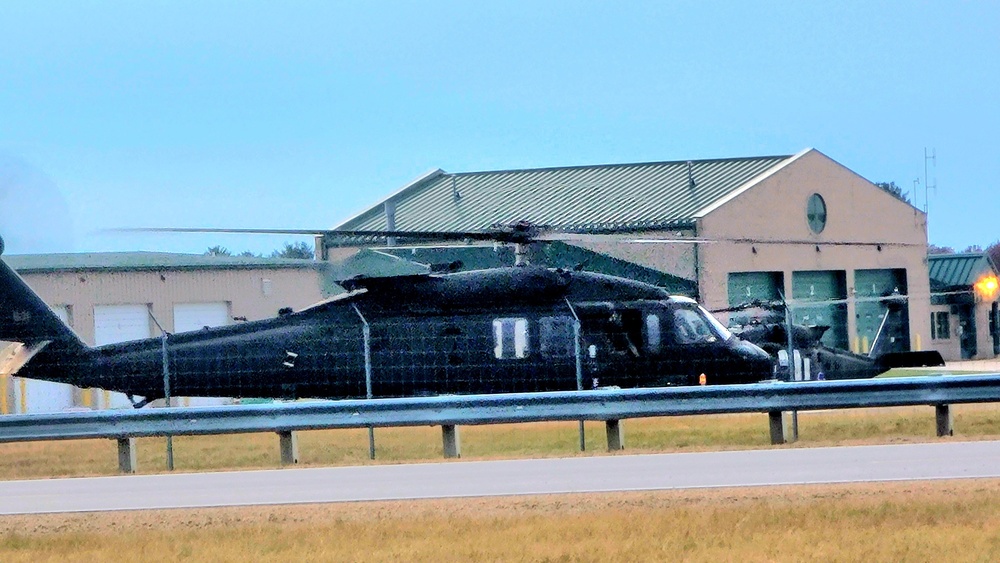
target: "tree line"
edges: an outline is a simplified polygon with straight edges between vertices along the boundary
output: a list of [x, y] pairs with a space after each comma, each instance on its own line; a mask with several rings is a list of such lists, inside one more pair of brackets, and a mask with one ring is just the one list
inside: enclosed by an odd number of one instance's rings
[[308, 259], [310, 260], [314, 258], [314, 252], [312, 246], [305, 242], [300, 242], [293, 243], [285, 243], [283, 247], [272, 252], [268, 255], [258, 254], [248, 251], [244, 251], [235, 253], [227, 248], [219, 245], [213, 246], [207, 249], [203, 255], [217, 256], [255, 257], [260, 258], [264, 257], [275, 258]]

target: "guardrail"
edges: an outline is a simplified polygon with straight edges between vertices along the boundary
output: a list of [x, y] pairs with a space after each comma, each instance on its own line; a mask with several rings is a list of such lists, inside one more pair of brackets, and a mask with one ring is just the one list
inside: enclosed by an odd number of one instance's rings
[[125, 472], [135, 472], [135, 437], [274, 432], [280, 434], [282, 463], [295, 463], [298, 457], [295, 431], [320, 429], [410, 426], [442, 426], [445, 457], [459, 457], [458, 426], [543, 421], [606, 421], [609, 451], [624, 448], [620, 421], [629, 418], [729, 413], [768, 412], [772, 444], [786, 442], [783, 412], [794, 411], [921, 405], [935, 406], [938, 436], [952, 434], [951, 404], [1000, 402], [1000, 374], [957, 376], [930, 376], [903, 378], [714, 386], [580, 391], [363, 400], [322, 401], [236, 406], [150, 409], [0, 416], [0, 442], [98, 438], [118, 439], [120, 468]]

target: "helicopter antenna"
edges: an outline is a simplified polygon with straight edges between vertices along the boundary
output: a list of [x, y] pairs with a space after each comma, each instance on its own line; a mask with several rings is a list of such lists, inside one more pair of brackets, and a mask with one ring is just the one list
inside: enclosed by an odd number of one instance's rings
[[150, 318], [156, 326], [160, 331], [163, 336], [166, 337], [170, 335], [162, 326], [158, 321], [154, 314], [153, 314], [151, 310], [147, 310], [148, 314]]

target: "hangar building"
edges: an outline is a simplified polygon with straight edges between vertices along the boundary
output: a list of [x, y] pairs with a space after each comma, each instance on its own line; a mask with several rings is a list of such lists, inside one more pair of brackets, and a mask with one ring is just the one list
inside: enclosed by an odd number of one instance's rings
[[[598, 240], [572, 244], [690, 281], [696, 289], [696, 296], [708, 309], [722, 309], [750, 301], [787, 299], [796, 322], [832, 326], [823, 339], [828, 345], [867, 352], [892, 302], [904, 301], [902, 329], [892, 336], [895, 350], [927, 349], [931, 341], [926, 214], [889, 193], [814, 148], [792, 155], [456, 173], [434, 170], [335, 228], [359, 230], [403, 230], [472, 231], [522, 221], [600, 236]], [[337, 260], [353, 249], [335, 247], [318, 238], [320, 257]], [[693, 239], [682, 243], [650, 242], [654, 239]]]

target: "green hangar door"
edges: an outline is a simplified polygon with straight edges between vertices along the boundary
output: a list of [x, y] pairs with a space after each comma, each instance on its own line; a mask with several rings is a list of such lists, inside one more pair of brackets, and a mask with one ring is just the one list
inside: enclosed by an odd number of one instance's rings
[[854, 290], [857, 333], [857, 350], [863, 354], [868, 354], [876, 344], [876, 337], [880, 334], [877, 353], [910, 351], [906, 275], [905, 269], [868, 269], [855, 271]]
[[[728, 305], [732, 308], [758, 301], [762, 303], [781, 302], [784, 291], [783, 276], [782, 272], [755, 271], [757, 272], [737, 272], [728, 274]], [[734, 311], [729, 314], [729, 326], [743, 326], [749, 323], [751, 317], [760, 315], [761, 308], [753, 308], [746, 311]]]
[[844, 270], [822, 270], [820, 271], [797, 271], [792, 273], [792, 300], [791, 307], [793, 322], [807, 326], [829, 326], [821, 341], [828, 346], [848, 350], [846, 274]]

